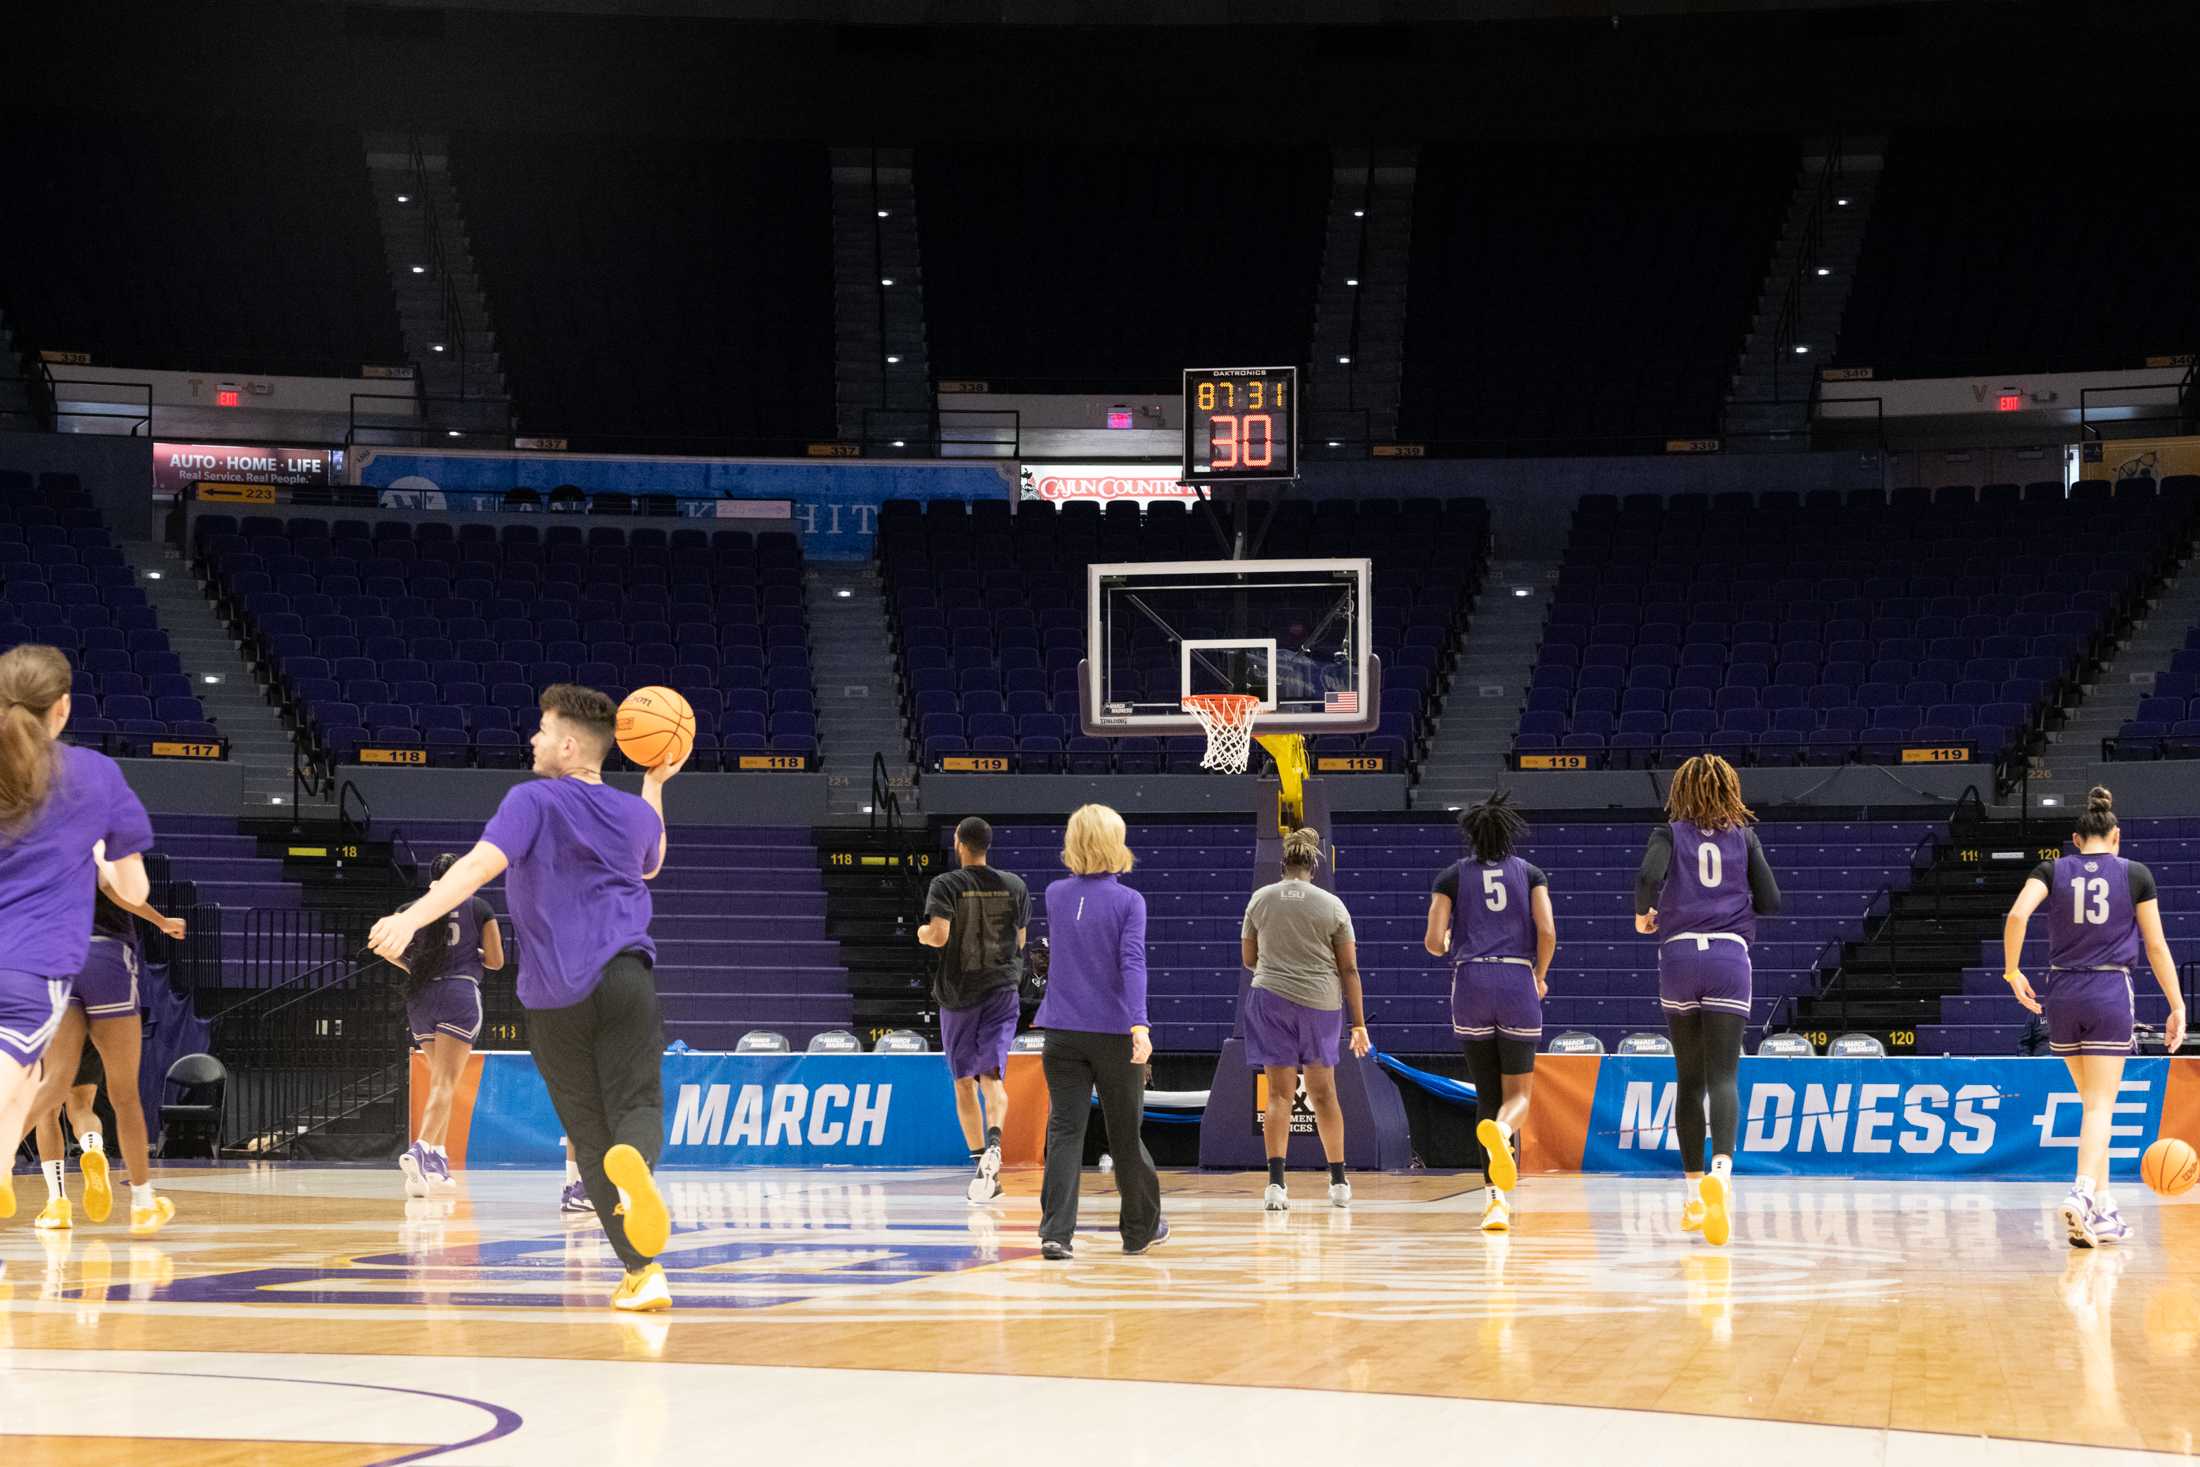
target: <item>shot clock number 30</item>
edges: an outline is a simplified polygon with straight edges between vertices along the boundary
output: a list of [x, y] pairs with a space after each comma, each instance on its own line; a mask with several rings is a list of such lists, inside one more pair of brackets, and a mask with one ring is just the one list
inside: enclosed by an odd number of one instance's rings
[[1184, 479], [1190, 483], [1296, 479], [1298, 376], [1296, 367], [1262, 367], [1258, 368], [1187, 369], [1184, 374]]

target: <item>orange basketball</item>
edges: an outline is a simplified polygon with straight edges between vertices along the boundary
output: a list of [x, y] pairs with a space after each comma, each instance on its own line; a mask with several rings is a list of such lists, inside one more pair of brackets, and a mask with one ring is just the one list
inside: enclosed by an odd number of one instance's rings
[[2188, 1143], [2178, 1138], [2161, 1138], [2148, 1148], [2142, 1157], [2142, 1178], [2151, 1190], [2163, 1196], [2177, 1196], [2191, 1189], [2200, 1177], [2200, 1157]]
[[649, 769], [685, 758], [693, 745], [696, 723], [692, 707], [680, 693], [667, 687], [653, 686], [635, 690], [617, 708], [616, 737], [621, 752], [638, 767]]

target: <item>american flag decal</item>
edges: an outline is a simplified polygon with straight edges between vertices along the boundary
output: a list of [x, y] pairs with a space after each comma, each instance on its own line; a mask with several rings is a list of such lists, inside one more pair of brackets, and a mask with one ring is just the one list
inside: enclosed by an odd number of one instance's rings
[[1356, 714], [1359, 710], [1359, 697], [1356, 690], [1334, 690], [1325, 692], [1324, 703], [1324, 713], [1333, 713]]

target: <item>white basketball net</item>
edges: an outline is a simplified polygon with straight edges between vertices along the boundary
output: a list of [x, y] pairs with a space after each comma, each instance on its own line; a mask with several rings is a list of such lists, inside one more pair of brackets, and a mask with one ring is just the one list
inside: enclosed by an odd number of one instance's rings
[[1243, 773], [1248, 769], [1254, 723], [1260, 707], [1259, 697], [1242, 694], [1206, 694], [1183, 698], [1181, 707], [1198, 720], [1207, 735], [1208, 744], [1201, 767], [1216, 772]]

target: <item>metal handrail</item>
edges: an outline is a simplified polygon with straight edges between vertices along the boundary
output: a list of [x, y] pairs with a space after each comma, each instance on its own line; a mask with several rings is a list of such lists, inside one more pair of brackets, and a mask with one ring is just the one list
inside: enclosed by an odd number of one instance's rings
[[[57, 432], [62, 418], [125, 421], [133, 423], [129, 436], [150, 435], [153, 409], [153, 389], [149, 382], [119, 382], [96, 379], [57, 378], [53, 375], [50, 364], [41, 359], [37, 364], [37, 374], [48, 410], [49, 424]], [[77, 385], [116, 389], [134, 389], [144, 394], [143, 412], [138, 414], [135, 404], [114, 403], [122, 411], [112, 412], [61, 409], [59, 388], [65, 385]]]
[[[2191, 389], [2195, 379], [2195, 362], [2187, 362], [2183, 375], [2176, 383], [2124, 384], [2107, 384], [2081, 387], [2079, 427], [2082, 439], [2102, 441], [2101, 428], [2088, 420], [2092, 394], [2124, 393], [2129, 394], [2160, 390], [2175, 390], [2175, 400], [2169, 405], [2171, 412], [2122, 420], [2128, 422], [2183, 421], [2187, 414]], [[2135, 408], [2154, 405], [2127, 403], [2121, 405]]]

